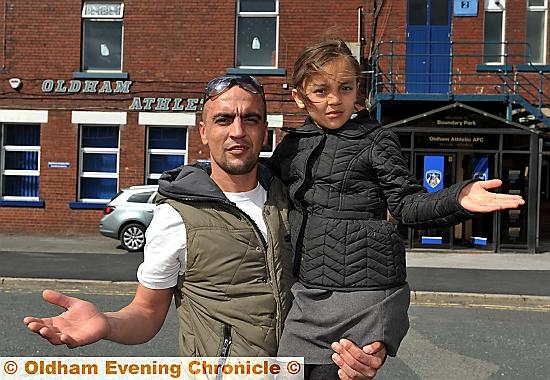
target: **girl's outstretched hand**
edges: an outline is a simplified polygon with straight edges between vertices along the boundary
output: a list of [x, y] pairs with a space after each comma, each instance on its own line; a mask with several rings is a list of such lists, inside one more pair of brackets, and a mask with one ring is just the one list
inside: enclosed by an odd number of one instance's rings
[[467, 210], [471, 212], [491, 212], [506, 209], [517, 208], [525, 203], [524, 199], [519, 195], [514, 195], [491, 192], [488, 190], [500, 187], [503, 182], [499, 179], [492, 179], [490, 180], [473, 182], [464, 187], [459, 194], [459, 203]]

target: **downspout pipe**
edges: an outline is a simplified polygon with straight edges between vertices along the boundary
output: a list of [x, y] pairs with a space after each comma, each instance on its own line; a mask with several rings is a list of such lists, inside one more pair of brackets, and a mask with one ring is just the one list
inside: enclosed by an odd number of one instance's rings
[[364, 49], [366, 38], [365, 40], [364, 33], [364, 14], [363, 7], [361, 6], [356, 10], [358, 11], [357, 15], [358, 19], [358, 33], [357, 40], [359, 44], [359, 63], [360, 63], [362, 67], [364, 63]]
[[373, 64], [372, 63], [371, 61], [372, 59], [374, 47], [374, 43], [376, 36], [377, 22], [378, 18], [377, 9], [377, 4], [376, 0], [373, 0], [372, 18], [371, 33], [369, 47], [368, 57], [369, 63]]
[[6, 68], [6, 63], [7, 57], [6, 59], [7, 45], [7, 15], [8, 7], [7, 0], [4, 1], [3, 12], [3, 31], [2, 52], [2, 66], [0, 70], [0, 71], [4, 71]]

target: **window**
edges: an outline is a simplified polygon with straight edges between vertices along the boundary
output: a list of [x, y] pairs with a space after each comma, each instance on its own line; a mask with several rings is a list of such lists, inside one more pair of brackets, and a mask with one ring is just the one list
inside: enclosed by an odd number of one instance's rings
[[450, 2], [446, 1], [441, 1], [433, 0], [429, 2], [430, 12], [430, 26], [446, 26], [450, 24], [449, 18], [450, 14], [449, 10]]
[[484, 27], [484, 50], [483, 63], [503, 64], [504, 54], [505, 56], [504, 31], [504, 12], [505, 0], [485, 0]]
[[158, 179], [164, 171], [186, 164], [187, 160], [187, 128], [177, 127], [148, 127], [146, 167], [146, 178], [147, 184], [151, 185], [158, 184]]
[[89, 72], [99, 71], [118, 72], [122, 71], [122, 52], [123, 30], [123, 3], [117, 2], [84, 2], [82, 13], [83, 24], [82, 51], [82, 70]]
[[526, 55], [529, 63], [544, 64], [546, 55], [546, 31], [547, 9], [547, 0], [528, 0], [527, 3], [526, 26], [526, 40], [528, 44]]
[[1, 129], [2, 137], [1, 154], [0, 158], [1, 168], [1, 198], [4, 200], [26, 200], [33, 201], [39, 199], [40, 149], [40, 125], [4, 124]]
[[427, 25], [427, 20], [428, 0], [410, 0], [408, 10], [409, 8], [409, 22], [408, 20], [409, 25], [418, 25], [423, 26]]
[[130, 196], [127, 200], [127, 202], [134, 203], [147, 203], [149, 199], [154, 192], [155, 191], [146, 191], [148, 192], [137, 193]]
[[118, 165], [119, 143], [119, 128], [116, 126], [95, 126], [83, 125], [80, 130], [81, 134], [80, 139], [79, 162], [79, 191], [78, 200], [82, 202], [107, 202], [117, 193], [118, 187]]
[[239, 0], [237, 4], [236, 63], [236, 67], [241, 68], [277, 68], [278, 24], [278, 0]]
[[262, 146], [261, 152], [260, 153], [260, 157], [265, 157], [263, 158], [271, 157], [273, 152], [276, 147], [276, 131], [283, 127], [283, 114], [267, 114], [268, 130], [268, 134], [266, 144]]
[[267, 144], [263, 145], [260, 153], [260, 157], [271, 157], [274, 150], [276, 146], [276, 136], [275, 129], [270, 128], [268, 131]]

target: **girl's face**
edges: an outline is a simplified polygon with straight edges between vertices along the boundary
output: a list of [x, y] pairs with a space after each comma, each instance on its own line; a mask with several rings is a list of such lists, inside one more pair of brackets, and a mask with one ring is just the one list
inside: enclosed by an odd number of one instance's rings
[[302, 87], [302, 92], [306, 94], [311, 103], [304, 102], [300, 99], [298, 91], [294, 88], [292, 95], [299, 108], [306, 109], [310, 116], [318, 126], [328, 129], [337, 129], [341, 127], [350, 119], [351, 115], [355, 112], [354, 108], [357, 94], [357, 79], [354, 68], [350, 62], [344, 58], [339, 58], [323, 66], [321, 71], [312, 75], [305, 80]]

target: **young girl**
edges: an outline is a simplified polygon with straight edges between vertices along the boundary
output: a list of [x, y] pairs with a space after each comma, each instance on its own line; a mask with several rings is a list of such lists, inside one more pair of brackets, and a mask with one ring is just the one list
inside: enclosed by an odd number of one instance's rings
[[291, 236], [295, 257], [295, 269], [299, 281], [293, 287], [294, 301], [286, 321], [278, 352], [278, 356], [305, 356], [306, 376], [312, 379], [338, 378], [338, 367], [331, 362], [331, 343], [344, 336], [361, 346], [377, 341], [384, 342], [389, 356], [395, 356], [399, 346], [409, 327], [408, 312], [410, 290], [406, 281], [405, 248], [393, 222], [387, 220], [388, 209], [393, 218], [410, 227], [423, 228], [456, 224], [474, 216], [474, 212], [486, 212], [523, 205], [522, 197], [493, 193], [486, 190], [501, 185], [500, 180], [463, 182], [434, 193], [428, 193], [409, 172], [407, 163], [401, 154], [398, 137], [371, 118], [366, 110], [355, 112], [360, 67], [343, 40], [330, 39], [309, 46], [301, 53], [294, 67], [292, 96], [299, 108], [308, 111], [309, 117], [302, 127], [291, 129], [276, 149], [270, 163], [275, 172], [287, 183], [293, 208], [290, 214]]

